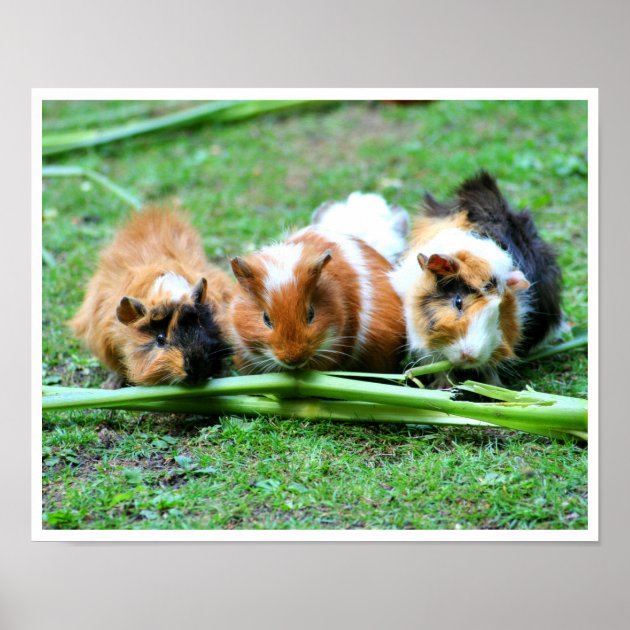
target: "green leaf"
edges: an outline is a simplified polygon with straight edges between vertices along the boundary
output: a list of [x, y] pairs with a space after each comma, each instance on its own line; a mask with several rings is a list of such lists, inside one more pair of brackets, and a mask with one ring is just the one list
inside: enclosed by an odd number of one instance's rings
[[293, 482], [289, 484], [288, 489], [295, 492], [302, 494], [308, 492], [308, 488], [304, 485], [300, 483], [296, 482]]
[[123, 474], [126, 480], [130, 483], [135, 484], [141, 484], [144, 480], [143, 471], [138, 468], [123, 468]]
[[123, 502], [131, 500], [135, 494], [131, 491], [127, 492], [119, 493], [115, 495], [112, 499], [109, 504], [109, 509]]
[[211, 466], [208, 467], [206, 467], [193, 470], [195, 474], [213, 474], [217, 472], [217, 469]]
[[268, 480], [263, 480], [256, 482], [255, 487], [259, 488], [268, 492], [274, 491], [281, 486], [281, 482], [273, 479], [266, 479]]
[[76, 512], [66, 511], [56, 511], [43, 514], [43, 521], [52, 526], [65, 526], [69, 528], [75, 528], [80, 518]]

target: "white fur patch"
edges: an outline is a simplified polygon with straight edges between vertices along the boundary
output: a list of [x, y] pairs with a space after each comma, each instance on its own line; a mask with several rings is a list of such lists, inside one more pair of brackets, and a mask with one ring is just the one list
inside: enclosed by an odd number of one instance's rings
[[303, 243], [283, 243], [281, 244], [273, 245], [263, 249], [261, 259], [265, 266], [267, 273], [263, 283], [268, 297], [273, 292], [292, 282], [295, 282], [295, 268], [300, 259], [303, 249]]
[[500, 298], [495, 296], [489, 300], [488, 304], [470, 321], [466, 335], [442, 350], [448, 360], [455, 364], [462, 363], [461, 353], [465, 353], [474, 360], [474, 364], [482, 364], [488, 361], [493, 353], [500, 344], [502, 336], [499, 323], [499, 312]]
[[457, 228], [450, 228], [442, 231], [432, 239], [415, 249], [412, 253], [417, 265], [417, 254], [421, 253], [428, 257], [435, 254], [453, 255], [458, 252], [464, 250], [478, 257], [488, 261], [494, 274], [504, 287], [508, 276], [514, 267], [514, 262], [508, 253], [497, 245], [493, 240], [479, 236], [467, 231]]
[[354, 349], [355, 357], [366, 344], [373, 312], [373, 288], [371, 280], [371, 275], [360, 245], [354, 238], [318, 228], [307, 228], [320, 234], [337, 245], [340, 249], [344, 257], [356, 273], [358, 278], [360, 293], [359, 318], [359, 326], [357, 334], [357, 342]]
[[168, 293], [173, 301], [177, 301], [190, 292], [191, 288], [190, 284], [180, 275], [172, 272], [168, 272], [157, 279], [154, 283], [151, 289], [151, 295], [156, 295], [163, 292]]
[[317, 214], [316, 210], [315, 226], [324, 230], [356, 237], [364, 241], [392, 263], [396, 261], [406, 246], [406, 237], [408, 229], [408, 215], [402, 208], [389, 206], [383, 197], [378, 194], [355, 192], [349, 195], [345, 202], [334, 202]]
[[411, 252], [401, 262], [399, 265], [388, 273], [391, 282], [394, 289], [403, 300], [413, 285], [421, 275], [422, 271], [417, 259], [417, 253]]

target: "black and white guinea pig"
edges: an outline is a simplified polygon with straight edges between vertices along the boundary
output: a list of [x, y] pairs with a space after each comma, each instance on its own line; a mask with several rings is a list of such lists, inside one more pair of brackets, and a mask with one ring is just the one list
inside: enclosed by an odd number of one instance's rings
[[530, 212], [514, 212], [501, 194], [494, 178], [484, 171], [464, 182], [456, 191], [456, 200], [446, 204], [438, 203], [430, 194], [425, 196], [424, 212], [415, 222], [407, 252], [399, 266], [389, 275], [404, 304], [409, 349], [417, 359], [428, 363], [445, 359], [460, 369], [477, 371], [475, 376], [490, 382], [499, 382], [497, 369], [502, 363], [527, 352], [557, 330], [561, 322], [561, 273], [553, 250], [539, 237]]

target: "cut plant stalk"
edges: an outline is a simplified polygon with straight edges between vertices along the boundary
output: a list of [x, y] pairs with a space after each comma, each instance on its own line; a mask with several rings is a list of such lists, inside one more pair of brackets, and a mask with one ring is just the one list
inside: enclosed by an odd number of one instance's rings
[[[322, 373], [332, 376], [390, 381], [402, 383], [406, 380], [420, 376], [449, 371], [454, 368], [453, 364], [445, 360], [411, 368], [407, 370], [402, 374], [386, 374], [339, 371], [327, 371]], [[574, 331], [574, 336], [570, 339], [563, 342], [544, 346], [519, 359], [518, 362], [522, 364], [539, 360], [557, 354], [588, 346], [588, 336], [586, 330], [581, 326], [575, 326]]]
[[42, 155], [47, 156], [57, 154], [77, 149], [90, 147], [160, 131], [178, 129], [209, 121], [217, 123], [230, 123], [246, 119], [254, 116], [327, 102], [319, 101], [273, 100], [275, 101], [211, 101], [184, 110], [118, 127], [101, 130], [92, 130], [61, 133], [44, 133], [42, 140]]
[[142, 208], [142, 203], [139, 199], [116, 184], [106, 177], [94, 171], [77, 166], [50, 165], [42, 167], [42, 176], [51, 178], [58, 177], [82, 177], [90, 180], [102, 186], [131, 206], [136, 209]]
[[411, 424], [457, 426], [493, 426], [483, 421], [458, 417], [436, 412], [369, 403], [363, 403], [314, 399], [274, 399], [263, 396], [238, 395], [229, 396], [165, 399], [167, 400], [120, 403], [116, 405], [116, 409], [135, 411], [150, 411], [166, 413], [176, 413], [216, 415], [272, 416], [316, 420], [380, 422], [399, 424]]
[[[175, 410], [166, 401], [186, 401], [187, 409], [200, 413], [209, 413], [212, 397], [260, 394], [271, 394], [284, 398], [322, 398], [346, 402], [345, 411], [352, 414], [352, 402], [357, 416], [364, 410], [363, 403], [387, 406], [404, 416], [402, 409], [425, 411], [481, 421], [496, 426], [556, 437], [571, 435], [584, 439], [587, 429], [587, 401], [531, 391], [519, 392], [468, 382], [464, 386], [481, 388], [477, 392], [502, 402], [476, 403], [453, 399], [454, 391], [423, 390], [397, 385], [371, 383], [367, 388], [365, 382], [313, 372], [303, 372], [292, 374], [283, 373], [214, 379], [206, 385], [192, 388], [180, 386], [162, 387], [135, 387], [117, 390], [66, 388], [62, 394], [59, 387], [44, 388], [43, 411], [85, 408], [131, 408], [140, 409], [142, 404], [151, 403], [151, 410]], [[240, 413], [239, 401], [231, 400], [235, 407], [221, 407], [220, 414]], [[281, 405], [287, 400], [281, 400], [274, 403]], [[290, 408], [285, 411], [290, 416]], [[414, 422], [420, 421], [414, 416]]]

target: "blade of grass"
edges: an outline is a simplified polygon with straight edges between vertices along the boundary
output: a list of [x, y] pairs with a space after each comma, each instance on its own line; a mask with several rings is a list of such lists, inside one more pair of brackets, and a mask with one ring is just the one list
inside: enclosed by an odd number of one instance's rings
[[90, 180], [102, 186], [136, 209], [140, 209], [143, 203], [137, 198], [116, 184], [106, 177], [94, 171], [77, 166], [67, 166], [51, 165], [42, 167], [42, 176], [50, 178], [59, 177], [82, 177]]
[[42, 248], [42, 259], [43, 263], [50, 267], [55, 267], [57, 263], [54, 257], [49, 251], [44, 248]]
[[523, 362], [529, 362], [539, 360], [562, 352], [566, 352], [574, 349], [588, 345], [588, 337], [587, 333], [581, 333], [581, 334], [567, 341], [557, 344], [543, 347], [529, 354], [523, 358]]

